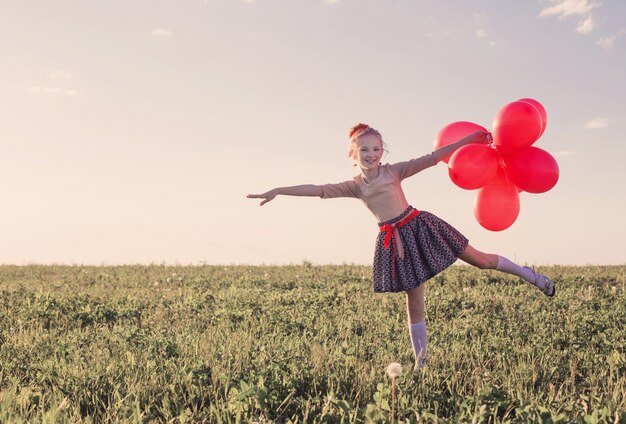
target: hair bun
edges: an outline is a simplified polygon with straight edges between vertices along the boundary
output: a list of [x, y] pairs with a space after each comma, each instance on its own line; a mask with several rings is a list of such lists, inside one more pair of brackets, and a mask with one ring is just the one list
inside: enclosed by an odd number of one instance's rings
[[351, 128], [349, 132], [349, 138], [352, 138], [354, 135], [355, 134], [367, 128], [369, 128], [369, 125], [363, 123], [359, 123]]

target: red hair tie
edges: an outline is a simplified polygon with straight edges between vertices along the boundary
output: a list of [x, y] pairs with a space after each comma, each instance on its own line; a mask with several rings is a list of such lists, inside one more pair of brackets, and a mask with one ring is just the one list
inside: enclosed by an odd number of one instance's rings
[[359, 124], [351, 128], [349, 132], [349, 138], [352, 139], [352, 138], [356, 133], [360, 132], [365, 129], [369, 128], [369, 125], [363, 123], [359, 123]]

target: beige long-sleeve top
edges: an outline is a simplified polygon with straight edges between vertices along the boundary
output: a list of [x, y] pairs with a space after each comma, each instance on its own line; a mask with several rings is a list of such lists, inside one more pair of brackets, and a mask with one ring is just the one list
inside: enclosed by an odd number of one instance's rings
[[387, 164], [380, 166], [379, 175], [375, 180], [366, 183], [360, 173], [351, 180], [333, 184], [326, 184], [321, 186], [322, 190], [321, 198], [325, 199], [329, 198], [350, 197], [361, 199], [374, 215], [379, 222], [387, 221], [398, 216], [407, 209], [409, 205], [406, 199], [400, 183], [404, 179], [409, 177], [437, 163], [432, 153], [411, 160], [392, 164]]

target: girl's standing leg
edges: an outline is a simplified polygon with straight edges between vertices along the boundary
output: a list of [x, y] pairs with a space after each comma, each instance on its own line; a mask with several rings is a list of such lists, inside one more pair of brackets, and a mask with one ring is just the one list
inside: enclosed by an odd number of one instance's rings
[[536, 272], [532, 269], [528, 267], [522, 267], [499, 255], [484, 253], [475, 249], [469, 244], [464, 251], [459, 256], [460, 259], [468, 263], [481, 269], [494, 269], [521, 277], [524, 280], [540, 289], [543, 293], [549, 296], [553, 296], [556, 291], [554, 284], [545, 276]]
[[425, 301], [424, 294], [425, 282], [417, 287], [406, 291], [406, 298], [408, 322], [409, 330], [415, 356], [417, 369], [424, 367], [426, 356], [426, 348], [427, 334], [425, 320]]

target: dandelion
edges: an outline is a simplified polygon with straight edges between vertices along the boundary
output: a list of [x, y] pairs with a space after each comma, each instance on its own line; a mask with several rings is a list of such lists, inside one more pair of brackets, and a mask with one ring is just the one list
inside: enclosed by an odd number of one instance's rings
[[393, 424], [395, 415], [395, 380], [402, 372], [402, 368], [401, 364], [393, 362], [389, 364], [387, 368], [387, 373], [392, 381], [392, 415], [391, 413], [392, 419], [392, 424]]
[[388, 367], [387, 368], [387, 374], [393, 379], [398, 376], [402, 373], [402, 368], [401, 364], [397, 363], [390, 363]]

